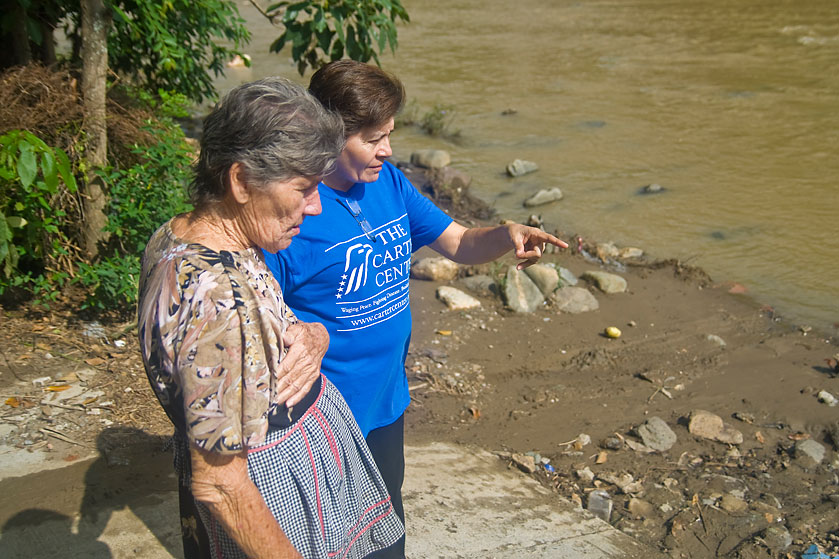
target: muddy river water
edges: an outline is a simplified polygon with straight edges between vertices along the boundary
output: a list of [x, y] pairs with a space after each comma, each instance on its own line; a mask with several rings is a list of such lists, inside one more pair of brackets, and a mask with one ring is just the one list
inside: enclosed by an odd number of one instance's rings
[[[675, 257], [706, 269], [714, 279], [740, 282], [762, 303], [770, 304], [790, 320], [832, 330], [839, 317], [839, 105], [839, 11], [834, 0], [768, 0], [760, 3], [719, 0], [600, 0], [584, 1], [534, 0], [404, 0], [412, 22], [400, 26], [398, 51], [381, 57], [383, 66], [401, 77], [420, 115], [436, 105], [446, 106], [452, 116], [451, 129], [461, 131], [457, 141], [429, 137], [411, 128], [397, 130], [394, 141], [396, 159], [406, 159], [415, 148], [434, 147], [450, 151], [454, 165], [473, 176], [473, 192], [493, 205], [502, 216], [523, 220], [533, 211], [522, 207], [522, 200], [539, 189], [559, 186], [566, 197], [560, 202], [535, 209], [550, 226], [592, 239], [642, 247], [654, 257]], [[248, 50], [255, 64], [249, 69], [233, 69], [218, 83], [222, 91], [241, 81], [276, 73], [306, 84], [310, 75], [298, 76], [288, 53], [270, 54], [267, 47], [278, 34], [247, 2], [240, 6], [255, 36]], [[504, 166], [517, 157], [538, 163], [540, 171], [517, 179], [505, 177]], [[654, 182], [666, 190], [655, 196], [638, 195], [640, 188]]]

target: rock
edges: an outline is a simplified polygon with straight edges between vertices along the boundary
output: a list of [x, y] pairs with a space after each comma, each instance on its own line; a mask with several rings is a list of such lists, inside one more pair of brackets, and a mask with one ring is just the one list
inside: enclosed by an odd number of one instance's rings
[[574, 286], [578, 284], [578, 279], [571, 271], [566, 268], [562, 267], [558, 267], [558, 271], [560, 279], [563, 285]]
[[623, 441], [619, 438], [615, 436], [607, 437], [600, 442], [600, 447], [608, 450], [620, 450], [623, 446]]
[[605, 521], [609, 522], [612, 513], [613, 503], [610, 494], [604, 490], [595, 490], [588, 495], [587, 508], [591, 513]]
[[523, 471], [527, 473], [533, 473], [537, 471], [536, 463], [533, 456], [530, 456], [516, 453], [511, 456], [512, 461]]
[[526, 207], [531, 207], [538, 206], [561, 200], [563, 196], [561, 189], [557, 187], [552, 187], [554, 188], [540, 190], [525, 200], [522, 204]]
[[796, 442], [795, 446], [795, 457], [799, 464], [805, 467], [811, 467], [819, 464], [824, 460], [826, 453], [826, 448], [821, 444], [811, 439], [807, 439]]
[[817, 396], [819, 401], [828, 405], [832, 407], [839, 405], [839, 400], [833, 395], [825, 390], [821, 390]]
[[472, 179], [470, 175], [460, 170], [445, 165], [439, 172], [439, 178], [443, 184], [455, 189], [460, 190], [468, 188]]
[[544, 297], [539, 289], [533, 282], [524, 272], [517, 270], [515, 266], [510, 266], [507, 271], [504, 292], [505, 299], [507, 304], [513, 311], [527, 313], [532, 312], [543, 303]]
[[651, 417], [643, 424], [636, 428], [636, 431], [646, 446], [660, 452], [664, 452], [670, 449], [677, 442], [677, 436], [670, 428], [665, 421], [658, 417]]
[[763, 539], [769, 549], [776, 552], [787, 549], [793, 542], [792, 537], [789, 532], [784, 526], [778, 525], [771, 525], [766, 528], [762, 534]]
[[720, 337], [716, 335], [710, 334], [706, 336], [707, 340], [724, 348], [726, 346], [726, 342]]
[[539, 168], [536, 163], [524, 160], [516, 159], [506, 166], [506, 172], [511, 177], [519, 177], [529, 173], [537, 171]]
[[448, 281], [452, 280], [457, 276], [459, 269], [458, 264], [444, 257], [427, 257], [419, 260], [414, 263], [411, 268], [411, 277], [416, 279], [436, 281]]
[[644, 251], [642, 249], [634, 247], [624, 247], [618, 251], [617, 257], [622, 260], [635, 259], [640, 258], [644, 255]]
[[559, 283], [559, 274], [555, 268], [542, 264], [535, 264], [528, 267], [523, 270], [527, 275], [540, 290], [545, 297], [548, 297], [557, 287]]
[[474, 309], [481, 306], [480, 301], [462, 291], [450, 286], [439, 286], [436, 292], [437, 297], [446, 304], [449, 309], [454, 311]]
[[420, 167], [432, 169], [442, 168], [448, 166], [451, 162], [451, 158], [449, 153], [443, 150], [427, 149], [423, 149], [412, 152], [410, 159], [411, 163]]
[[600, 271], [588, 271], [582, 274], [582, 278], [593, 283], [601, 291], [608, 294], [621, 293], [626, 291], [627, 287], [627, 283], [625, 279], [617, 275]]
[[600, 243], [596, 245], [595, 249], [595, 253], [601, 261], [606, 262], [618, 256], [619, 251], [615, 244], [610, 242], [605, 243]]
[[839, 420], [827, 426], [827, 433], [832, 443], [835, 450], [839, 451]]
[[634, 516], [644, 519], [649, 518], [655, 515], [655, 507], [649, 502], [634, 497], [629, 499], [628, 508], [629, 512]]
[[575, 473], [580, 480], [585, 482], [590, 483], [595, 479], [595, 475], [588, 466], [584, 468], [578, 470], [577, 469]]
[[618, 474], [611, 472], [604, 472], [597, 476], [600, 480], [618, 487], [621, 491], [626, 492], [625, 488], [631, 485], [635, 481], [632, 475], [628, 473]]
[[748, 510], [748, 503], [745, 501], [731, 494], [724, 494], [720, 500], [719, 507], [728, 512], [734, 514], [742, 514]]
[[639, 191], [640, 194], [656, 194], [664, 192], [666, 189], [660, 185], [655, 183], [652, 183], [642, 187]]
[[738, 430], [724, 423], [723, 429], [717, 434], [716, 440], [723, 443], [737, 445], [742, 443], [744, 439], [742, 433]]
[[497, 294], [498, 288], [493, 278], [487, 275], [475, 275], [473, 276], [465, 277], [460, 279], [459, 283], [472, 292], [481, 295], [487, 296]]
[[729, 444], [741, 444], [743, 441], [742, 433], [725, 424], [721, 418], [713, 413], [702, 410], [696, 410], [691, 413], [688, 429], [690, 433], [699, 437]]

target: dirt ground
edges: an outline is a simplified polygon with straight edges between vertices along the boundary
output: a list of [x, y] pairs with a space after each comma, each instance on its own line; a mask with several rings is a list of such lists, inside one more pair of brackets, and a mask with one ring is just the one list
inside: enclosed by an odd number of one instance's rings
[[[819, 400], [820, 391], [839, 396], [839, 378], [832, 358], [839, 351], [836, 331], [820, 333], [787, 322], [741, 293], [742, 286], [715, 283], [702, 272], [673, 262], [644, 263], [612, 271], [627, 279], [628, 292], [606, 295], [587, 285], [600, 304], [598, 311], [564, 315], [548, 304], [531, 314], [513, 314], [492, 292], [473, 293], [482, 303], [477, 310], [452, 312], [436, 298], [437, 282], [411, 280], [414, 336], [407, 365], [413, 402], [407, 414], [408, 442], [446, 441], [485, 448], [586, 508], [604, 489], [612, 503], [610, 524], [673, 557], [799, 558], [812, 543], [831, 556], [839, 553], [839, 408]], [[138, 453], [157, 453], [170, 428], [146, 381], [132, 324], [80, 317], [68, 299], [47, 312], [0, 307], [0, 463], [19, 453], [41, 453], [54, 462], [71, 463], [99, 449], [103, 477], [109, 465], [131, 463]], [[688, 426], [697, 409], [708, 411], [743, 436], [723, 443], [690, 433]], [[661, 418], [673, 435], [668, 450], [651, 451], [637, 429], [653, 418]], [[544, 258], [578, 275], [604, 266], [569, 250]], [[55, 487], [45, 485], [42, 494], [27, 494], [27, 507], [56, 508]], [[13, 478], [0, 482], [7, 504], [15, 499]], [[463, 272], [497, 274], [507, 262]], [[139, 471], [133, 488], [160, 481]], [[617, 326], [623, 334], [615, 340], [604, 335], [606, 326]], [[0, 526], [12, 513], [0, 507]], [[450, 283], [463, 288], [461, 278]]]

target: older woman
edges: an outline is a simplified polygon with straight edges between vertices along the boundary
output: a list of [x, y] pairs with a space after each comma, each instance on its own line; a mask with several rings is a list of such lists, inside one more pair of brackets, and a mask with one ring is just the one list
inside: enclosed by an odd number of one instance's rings
[[317, 183], [332, 167], [343, 146], [342, 124], [301, 88], [282, 79], [266, 79], [234, 88], [206, 118], [191, 194], [195, 209], [164, 224], [151, 238], [144, 254], [139, 307], [139, 333], [146, 372], [159, 400], [175, 426], [175, 461], [181, 484], [181, 513], [186, 557], [363, 557], [396, 541], [404, 532], [358, 427], [338, 390], [318, 372], [319, 354], [310, 359], [313, 347], [325, 351], [327, 337], [321, 326], [300, 324], [286, 305], [278, 285], [265, 266], [260, 249], [275, 252], [287, 248], [306, 217], [321, 213]]
[[[328, 108], [338, 113], [344, 122], [346, 143], [335, 168], [319, 186], [324, 212], [308, 221], [287, 251], [266, 255], [266, 262], [279, 280], [289, 305], [302, 318], [324, 323], [332, 340], [321, 368], [343, 393], [361, 428], [402, 519], [401, 487], [404, 475], [403, 414], [410, 400], [404, 366], [410, 338], [409, 277], [411, 254], [425, 244], [458, 263], [473, 264], [488, 262], [513, 249], [521, 269], [539, 259], [545, 242], [566, 248], [566, 243], [538, 229], [515, 224], [468, 229], [456, 223], [417, 191], [403, 174], [385, 160], [392, 155], [389, 138], [394, 126], [394, 118], [404, 102], [404, 88], [396, 78], [374, 66], [347, 60], [330, 63], [312, 75], [309, 91]], [[404, 557], [404, 540], [378, 556]]]

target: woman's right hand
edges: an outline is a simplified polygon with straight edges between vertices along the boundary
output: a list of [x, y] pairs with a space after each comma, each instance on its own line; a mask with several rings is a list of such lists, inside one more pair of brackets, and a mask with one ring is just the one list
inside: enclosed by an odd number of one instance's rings
[[279, 402], [285, 402], [286, 406], [291, 407], [300, 401], [309, 391], [320, 375], [320, 366], [329, 344], [329, 335], [325, 327], [319, 323], [297, 322], [289, 326], [283, 334], [283, 344], [288, 350], [280, 363], [280, 381], [283, 387], [278, 396]]

